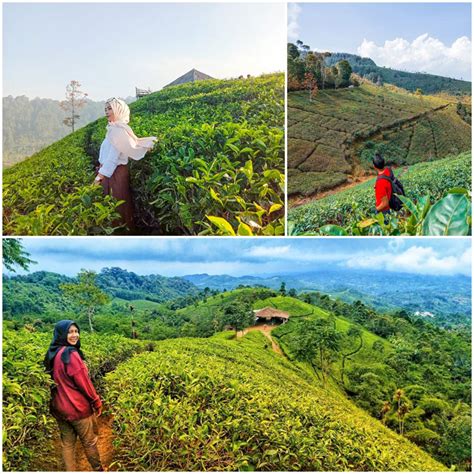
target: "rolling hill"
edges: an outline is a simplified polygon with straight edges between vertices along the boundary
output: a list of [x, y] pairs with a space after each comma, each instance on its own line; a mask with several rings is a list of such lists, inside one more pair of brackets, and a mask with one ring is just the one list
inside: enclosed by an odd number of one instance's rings
[[[84, 334], [83, 346], [94, 382], [107, 402], [114, 469], [132, 471], [283, 470], [442, 471], [453, 464], [462, 469], [469, 462], [470, 430], [467, 425], [470, 418], [470, 332], [462, 329], [445, 330], [415, 319], [402, 312], [391, 315], [378, 313], [358, 302], [351, 304], [334, 301], [324, 295], [309, 296], [309, 302], [281, 295], [264, 288], [242, 288], [225, 293], [206, 296], [168, 317], [149, 307], [141, 308], [151, 318], [161, 318], [181, 328], [181, 336], [193, 327], [206, 337], [178, 337], [175, 331], [166, 341], [148, 340], [131, 340], [104, 329], [93, 335]], [[4, 426], [6, 430], [6, 465], [13, 470], [59, 470], [61, 461], [54, 454], [54, 424], [47, 413], [48, 379], [37, 363], [50, 341], [50, 335], [28, 326], [19, 331], [4, 330]], [[284, 351], [280, 354], [257, 329], [236, 337], [236, 331], [221, 332], [220, 316], [224, 308], [244, 306], [249, 302], [254, 309], [270, 306], [289, 312], [290, 322], [276, 327], [270, 323], [271, 336]], [[319, 365], [319, 357], [300, 357], [312, 343], [305, 336], [325, 332], [330, 339], [316, 341], [324, 351], [326, 363]], [[111, 328], [117, 319], [127, 320], [129, 315], [120, 313], [100, 316]], [[403, 405], [406, 410], [401, 419], [396, 409]], [[385, 402], [390, 406], [384, 414], [380, 411]], [[23, 408], [19, 417], [16, 408], [20, 402]], [[399, 405], [391, 397], [400, 393]], [[16, 441], [24, 433], [24, 444]]]
[[433, 161], [471, 149], [471, 126], [460, 111], [471, 107], [470, 98], [457, 99], [452, 96], [434, 96], [413, 94], [388, 84], [381, 87], [364, 80], [360, 86], [334, 90], [320, 90], [311, 102], [304, 91], [288, 92], [288, 195], [308, 195], [334, 189], [342, 185], [356, 181], [372, 170], [371, 160], [376, 150], [382, 154], [390, 166], [405, 166], [424, 161]]
[[[284, 75], [277, 73], [254, 78], [227, 80], [210, 80], [170, 87], [139, 99], [131, 105], [131, 127], [138, 136], [158, 136], [158, 142], [145, 159], [130, 164], [131, 181], [135, 207], [135, 220], [140, 234], [279, 235], [284, 233], [283, 210], [284, 174]], [[100, 148], [106, 132], [106, 118], [92, 123], [48, 147], [21, 163], [6, 170], [3, 175], [4, 233], [11, 235], [79, 235], [123, 233], [124, 229], [115, 229], [117, 201], [102, 195], [102, 190], [92, 184]]]
[[415, 73], [377, 66], [375, 62], [369, 58], [363, 58], [354, 54], [344, 53], [332, 53], [326, 60], [326, 65], [331, 66], [342, 60], [347, 60], [356, 74], [376, 82], [380, 78], [381, 83], [388, 83], [413, 92], [420, 88], [426, 94], [434, 94], [443, 92], [455, 95], [471, 95], [471, 90], [472, 86], [471, 82], [437, 75], [417, 72]]

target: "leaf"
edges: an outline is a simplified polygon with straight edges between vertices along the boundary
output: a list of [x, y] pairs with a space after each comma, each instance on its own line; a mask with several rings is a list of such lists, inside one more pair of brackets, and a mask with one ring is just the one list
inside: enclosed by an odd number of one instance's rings
[[218, 196], [212, 187], [211, 189], [210, 187], [210, 194], [212, 198], [213, 199], [221, 204], [221, 206], [225, 206], [224, 205], [222, 201]]
[[348, 235], [345, 229], [339, 226], [330, 224], [324, 226], [319, 229], [320, 232], [325, 235], [336, 236], [346, 236]]
[[361, 229], [369, 227], [374, 224], [378, 222], [376, 219], [372, 218], [368, 218], [357, 223], [357, 226]]
[[208, 219], [222, 231], [224, 235], [230, 235], [234, 236], [236, 235], [230, 223], [225, 219], [220, 217], [214, 216], [206, 216], [207, 218]]
[[459, 187], [455, 187], [457, 188], [453, 188], [448, 191], [448, 194], [464, 194], [468, 196], [470, 191], [465, 188]]
[[270, 208], [268, 212], [268, 214], [272, 214], [271, 213], [276, 211], [282, 208], [284, 206], [281, 204], [273, 204]]
[[246, 224], [242, 222], [239, 225], [237, 233], [240, 236], [253, 236], [253, 233], [250, 227]]
[[436, 236], [451, 235], [464, 236], [469, 234], [470, 227], [468, 221], [471, 205], [465, 194], [449, 194], [433, 205], [427, 214], [422, 226], [423, 235]]

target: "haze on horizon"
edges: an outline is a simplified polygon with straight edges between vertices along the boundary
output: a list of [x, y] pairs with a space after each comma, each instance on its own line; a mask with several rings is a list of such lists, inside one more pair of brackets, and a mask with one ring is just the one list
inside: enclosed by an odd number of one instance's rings
[[469, 239], [437, 239], [417, 238], [371, 239], [346, 238], [342, 239], [287, 239], [279, 241], [270, 238], [252, 239], [174, 238], [145, 238], [113, 239], [109, 237], [97, 237], [93, 239], [87, 238], [23, 238], [22, 242], [25, 249], [37, 263], [30, 266], [30, 272], [44, 270], [74, 276], [83, 268], [98, 271], [105, 267], [118, 267], [141, 275], [158, 274], [166, 276], [179, 276], [199, 274], [242, 276], [246, 275], [263, 276], [337, 268], [350, 270], [362, 270], [400, 272], [422, 275], [463, 275], [471, 277], [471, 244]]

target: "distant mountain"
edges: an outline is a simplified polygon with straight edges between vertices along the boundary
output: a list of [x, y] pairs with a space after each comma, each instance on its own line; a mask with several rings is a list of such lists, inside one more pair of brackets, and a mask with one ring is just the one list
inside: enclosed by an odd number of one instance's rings
[[447, 316], [458, 314], [468, 318], [471, 313], [471, 279], [464, 276], [442, 276], [418, 275], [403, 273], [376, 272], [341, 269], [333, 269], [314, 272], [296, 273], [262, 277], [256, 276], [248, 276], [234, 277], [227, 275], [210, 275], [206, 274], [188, 275], [183, 277], [201, 289], [208, 287], [212, 289], [225, 290], [234, 289], [240, 285], [257, 286], [264, 286], [278, 290], [284, 281], [287, 291], [292, 288], [298, 291], [319, 291], [341, 299], [348, 302], [359, 300], [382, 311], [402, 308], [412, 312], [429, 312], [434, 314], [435, 319], [444, 321]]
[[[11, 95], [3, 98], [3, 167], [8, 167], [20, 161], [71, 133], [71, 128], [64, 126], [63, 121], [66, 116], [65, 112], [60, 108], [60, 100], [41, 98], [30, 99], [25, 96], [12, 97]], [[104, 107], [105, 101], [97, 101], [87, 100], [86, 105], [77, 112], [80, 116], [76, 128], [77, 130], [104, 115]], [[135, 98], [130, 96], [124, 100], [128, 103], [134, 102]]]
[[214, 79], [214, 78], [193, 68], [193, 69], [189, 71], [175, 80], [165, 86], [166, 87], [178, 85], [193, 82], [199, 81], [203, 80]]
[[471, 82], [425, 73], [412, 73], [379, 66], [370, 58], [363, 58], [357, 55], [346, 53], [332, 53], [326, 60], [327, 65], [334, 65], [342, 60], [347, 60], [355, 73], [374, 82], [389, 83], [413, 92], [420, 88], [425, 94], [432, 94], [440, 92], [446, 92], [452, 94], [471, 95]]

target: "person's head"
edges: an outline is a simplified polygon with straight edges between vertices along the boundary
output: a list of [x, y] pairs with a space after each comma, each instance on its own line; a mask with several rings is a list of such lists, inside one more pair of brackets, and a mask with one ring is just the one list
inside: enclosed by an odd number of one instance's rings
[[375, 168], [375, 169], [380, 170], [384, 170], [385, 168], [385, 162], [382, 156], [378, 153], [376, 153], [372, 161]]
[[105, 114], [109, 122], [117, 122], [124, 123], [128, 124], [130, 115], [130, 110], [127, 104], [122, 100], [114, 97], [106, 101], [105, 108]]
[[54, 332], [54, 342], [59, 345], [64, 345], [79, 346], [80, 330], [78, 324], [71, 320], [61, 320], [55, 325]]

